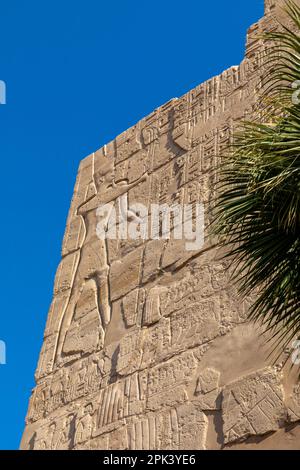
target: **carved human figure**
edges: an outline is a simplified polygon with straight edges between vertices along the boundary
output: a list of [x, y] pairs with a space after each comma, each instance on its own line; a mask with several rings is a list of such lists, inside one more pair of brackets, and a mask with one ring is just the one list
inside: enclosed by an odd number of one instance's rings
[[55, 450], [69, 450], [71, 445], [72, 431], [74, 416], [75, 415], [71, 414], [64, 419], [63, 425], [60, 432], [59, 432], [57, 441], [52, 445], [52, 449]]
[[[109, 269], [106, 240], [100, 238], [97, 234], [96, 228], [99, 221], [99, 217], [102, 218], [101, 225], [107, 228], [111, 212], [107, 211], [100, 212], [96, 210], [100, 207], [110, 203], [112, 208], [118, 197], [126, 193], [132, 188], [147, 178], [147, 173], [130, 185], [123, 181], [116, 184], [114, 180], [114, 161], [107, 158], [101, 165], [99, 170], [94, 175], [94, 182], [96, 193], [78, 207], [77, 212], [82, 218], [85, 230], [85, 236], [81, 247], [78, 265], [74, 277], [69, 301], [66, 309], [62, 316], [55, 357], [58, 362], [63, 361], [64, 352], [63, 348], [65, 337], [73, 318], [78, 300], [85, 282], [93, 278], [97, 287], [96, 293], [97, 301], [97, 306], [104, 331], [111, 319], [111, 310], [109, 290]], [[127, 217], [135, 215], [130, 213]], [[121, 212], [125, 209], [121, 207]]]
[[52, 449], [54, 441], [54, 437], [56, 429], [56, 425], [55, 423], [51, 423], [49, 427], [49, 432], [47, 438], [46, 450], [47, 449]]
[[93, 407], [91, 403], [85, 406], [81, 417], [79, 412], [79, 416], [76, 420], [74, 440], [74, 445], [76, 446], [78, 444], [83, 443], [91, 438], [92, 429], [93, 423]]

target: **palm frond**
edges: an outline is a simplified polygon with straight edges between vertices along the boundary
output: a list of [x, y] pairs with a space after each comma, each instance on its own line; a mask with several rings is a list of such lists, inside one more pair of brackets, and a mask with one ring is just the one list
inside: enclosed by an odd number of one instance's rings
[[300, 334], [300, 150], [300, 102], [293, 103], [292, 98], [295, 91], [292, 84], [298, 81], [300, 87], [300, 7], [292, 0], [287, 0], [285, 9], [293, 24], [293, 31], [282, 24], [279, 32], [270, 32], [264, 35], [264, 41], [268, 41], [270, 46], [266, 61], [268, 72], [265, 77], [263, 92], [260, 101], [267, 111], [259, 119], [255, 117], [252, 121], [243, 123], [235, 132], [233, 142], [222, 157], [218, 170], [217, 197], [214, 209], [213, 234], [217, 236], [221, 245], [226, 248], [226, 257], [230, 257], [234, 267], [233, 282], [237, 282], [242, 294], [247, 295], [258, 288], [260, 293], [249, 312], [249, 318], [260, 323], [277, 339], [277, 343], [284, 346], [293, 338]]

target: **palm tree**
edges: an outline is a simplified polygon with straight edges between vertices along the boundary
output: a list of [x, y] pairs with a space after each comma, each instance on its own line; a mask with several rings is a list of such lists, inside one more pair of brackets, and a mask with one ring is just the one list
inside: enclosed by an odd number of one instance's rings
[[259, 293], [249, 313], [249, 318], [262, 324], [265, 331], [272, 332], [271, 337], [276, 339], [276, 345], [286, 346], [291, 340], [300, 334], [300, 101], [296, 87], [300, 88], [300, 46], [300, 9], [293, 0], [288, 0], [284, 8], [294, 24], [293, 31], [281, 24], [280, 32], [265, 33], [264, 38], [270, 45], [267, 59], [268, 73], [265, 79], [264, 91], [260, 102], [264, 103], [262, 117], [246, 122], [234, 133], [233, 142], [221, 158], [216, 203], [214, 209], [213, 234], [217, 235], [220, 245], [226, 248], [226, 256], [230, 256], [235, 267], [233, 281], [238, 283], [241, 294], [246, 295], [257, 289]]

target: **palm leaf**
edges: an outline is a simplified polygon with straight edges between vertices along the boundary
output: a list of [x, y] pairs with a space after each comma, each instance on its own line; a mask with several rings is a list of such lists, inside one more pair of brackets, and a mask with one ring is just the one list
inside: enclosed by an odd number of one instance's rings
[[263, 325], [265, 331], [270, 332], [277, 345], [285, 346], [296, 336], [300, 335], [300, 151], [300, 103], [293, 103], [292, 98], [295, 91], [291, 84], [300, 80], [300, 7], [292, 0], [288, 0], [284, 9], [292, 21], [294, 30], [282, 25], [280, 31], [271, 32], [264, 35], [263, 40], [269, 42], [268, 55], [265, 63], [269, 72], [264, 76], [264, 87], [260, 101], [259, 118], [255, 115], [252, 121], [243, 123], [234, 133], [233, 142], [222, 157], [218, 170], [217, 196], [213, 214], [212, 233], [218, 237], [219, 244], [226, 248], [225, 258], [230, 258], [233, 268], [232, 282], [238, 283], [241, 294], [247, 296], [255, 290], [259, 290], [259, 295], [249, 311], [249, 318]]

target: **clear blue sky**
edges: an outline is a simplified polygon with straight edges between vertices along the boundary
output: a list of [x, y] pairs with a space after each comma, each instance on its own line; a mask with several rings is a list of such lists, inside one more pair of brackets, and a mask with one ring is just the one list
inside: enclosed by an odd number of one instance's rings
[[7, 83], [7, 104], [0, 106], [1, 208], [1, 277], [0, 338], [7, 343], [7, 365], [0, 365], [0, 449], [18, 449], [31, 389], [34, 385], [34, 373], [42, 340], [47, 311], [51, 300], [54, 274], [59, 261], [62, 237], [79, 161], [159, 106], [173, 97], [178, 97], [205, 80], [240, 62], [243, 56], [247, 28], [263, 15], [263, 0], [242, 1], [238, 0], [152, 0], [148, 2], [144, 0], [49, 0], [0, 0], [0, 79]]

